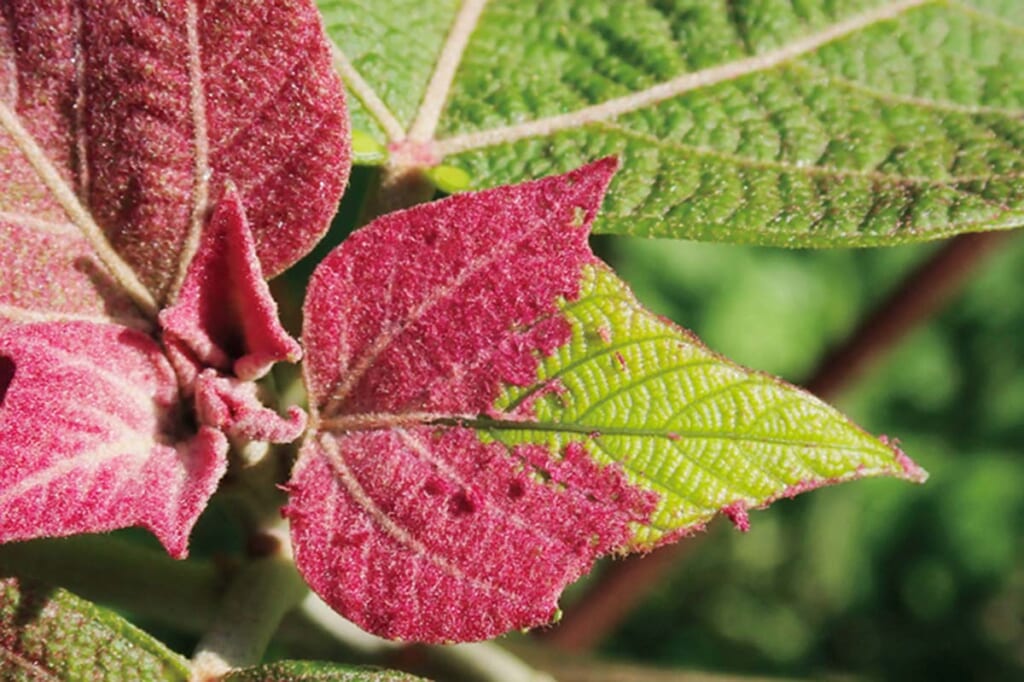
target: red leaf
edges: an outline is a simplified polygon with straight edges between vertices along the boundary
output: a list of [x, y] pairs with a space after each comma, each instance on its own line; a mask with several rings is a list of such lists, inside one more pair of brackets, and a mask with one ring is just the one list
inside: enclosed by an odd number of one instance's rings
[[136, 525], [148, 527], [174, 556], [185, 556], [190, 529], [225, 471], [227, 442], [222, 433], [205, 426], [195, 436], [180, 429], [179, 399], [176, 376], [156, 343], [144, 334], [118, 326], [79, 322], [21, 325], [0, 334], [0, 463], [0, 542], [108, 530]]
[[9, 45], [0, 58], [0, 74], [7, 75], [0, 90], [5, 168], [1, 179], [15, 223], [37, 220], [78, 224], [95, 220], [118, 255], [161, 302], [180, 280], [194, 248], [211, 200], [230, 179], [238, 188], [254, 232], [257, 251], [266, 275], [275, 275], [307, 252], [325, 231], [347, 179], [349, 159], [344, 102], [315, 5], [307, 0], [248, 2], [177, 0], [128, 0], [124, 2], [55, 0], [11, 0], [0, 15], [0, 44]]
[[191, 264], [175, 304], [161, 312], [159, 319], [167, 341], [182, 343], [201, 366], [234, 372], [241, 379], [248, 380], [262, 377], [274, 363], [281, 361], [297, 362], [301, 356], [301, 349], [282, 327], [277, 316], [277, 307], [264, 280], [253, 241], [237, 192], [231, 189], [218, 205], [205, 229], [199, 249]]
[[187, 534], [224, 470], [227, 438], [295, 439], [305, 418], [295, 409], [285, 419], [260, 404], [252, 381], [278, 360], [297, 360], [301, 349], [281, 328], [263, 278], [277, 273], [306, 253], [326, 230], [348, 176], [350, 158], [345, 103], [313, 0], [233, 2], [226, 0], [8, 0], [0, 11], [0, 254], [0, 541], [146, 525], [177, 555], [184, 554]]
[[588, 570], [595, 558], [627, 543], [631, 523], [647, 520], [655, 505], [654, 495], [629, 486], [618, 466], [599, 467], [576, 442], [557, 454], [535, 444], [511, 448], [486, 442], [460, 422], [491, 414], [502, 383], [529, 384], [536, 381], [538, 360], [569, 340], [570, 331], [556, 304], [577, 295], [582, 266], [595, 260], [586, 243], [588, 231], [617, 163], [608, 158], [567, 175], [476, 194], [467, 194], [383, 217], [354, 235], [320, 265], [311, 282], [305, 312], [306, 376], [320, 433], [307, 439], [293, 475], [289, 508], [297, 565], [311, 585], [331, 606], [370, 631], [389, 637], [434, 641], [481, 639], [552, 620], [562, 588]]

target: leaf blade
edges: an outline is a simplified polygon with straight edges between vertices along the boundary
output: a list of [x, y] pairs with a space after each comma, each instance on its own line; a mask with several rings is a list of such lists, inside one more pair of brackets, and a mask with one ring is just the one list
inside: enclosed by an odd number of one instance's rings
[[179, 398], [176, 377], [158, 345], [144, 334], [122, 327], [84, 322], [25, 324], [0, 333], [0, 462], [0, 542], [105, 531], [137, 525], [148, 527], [174, 557], [186, 556], [188, 534], [226, 469], [227, 440], [221, 433], [203, 426], [194, 436], [179, 433]]
[[85, 679], [110, 680], [133, 679], [183, 681], [190, 679], [187, 661], [167, 649], [164, 645], [118, 616], [60, 589], [49, 588], [33, 581], [12, 577], [0, 579], [0, 670], [6, 679]]
[[566, 175], [444, 200], [380, 218], [339, 247], [314, 273], [305, 310], [306, 377], [315, 416], [292, 475], [288, 508], [297, 565], [315, 591], [354, 622], [383, 636], [432, 641], [484, 639], [513, 628], [549, 623], [564, 585], [586, 572], [597, 557], [615, 551], [644, 550], [695, 531], [720, 510], [746, 527], [746, 510], [825, 484], [868, 475], [891, 475], [918, 481], [923, 474], [896, 449], [865, 434], [815, 398], [771, 378], [744, 370], [709, 352], [690, 335], [643, 310], [621, 282], [591, 254], [584, 239], [617, 164], [607, 158]]
[[619, 154], [624, 163], [596, 232], [806, 247], [869, 246], [927, 240], [964, 232], [1014, 228], [1024, 224], [1024, 197], [1021, 192], [1024, 91], [1014, 76], [1024, 64], [1018, 27], [999, 17], [1014, 17], [1013, 3], [984, 3], [984, 13], [965, 4], [926, 1], [775, 4], [741, 2], [715, 7], [702, 3], [605, 3], [579, 0], [561, 5], [489, 4], [470, 42], [433, 142], [436, 161], [461, 168], [473, 178], [475, 187], [493, 187], [572, 168], [605, 154]]
[[300, 662], [288, 661], [274, 663], [248, 668], [231, 672], [224, 678], [226, 682], [391, 682], [416, 682], [423, 679], [402, 672], [364, 667], [352, 667], [326, 663], [306, 661]]
[[[14, 198], [16, 208], [32, 212], [40, 207], [20, 200], [32, 186], [45, 185], [41, 193], [61, 222], [65, 212], [81, 229], [109, 269], [151, 318], [186, 269], [205, 219], [208, 201], [231, 179], [240, 188], [257, 236], [258, 250], [266, 272], [275, 274], [304, 254], [325, 231], [347, 177], [349, 156], [344, 101], [314, 6], [304, 1], [253, 4], [207, 3], [200, 8], [191, 0], [145, 6], [142, 2], [82, 4], [53, 0], [45, 3], [15, 1], [0, 26], [5, 43], [17, 48], [5, 51], [3, 69], [17, 86], [6, 89], [2, 111], [10, 162], [18, 149], [33, 162], [34, 170], [9, 165], [3, 177], [6, 195]], [[235, 60], [221, 61], [249, 40], [255, 43]], [[296, 62], [306, 60], [310, 68], [297, 69]], [[280, 203], [298, 205], [290, 214]]]

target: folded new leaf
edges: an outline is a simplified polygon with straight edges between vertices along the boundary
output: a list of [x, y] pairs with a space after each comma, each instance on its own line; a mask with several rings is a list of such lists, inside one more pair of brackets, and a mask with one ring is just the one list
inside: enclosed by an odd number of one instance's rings
[[774, 378], [742, 369], [706, 349], [693, 336], [645, 310], [586, 244], [589, 231], [617, 164], [606, 158], [562, 176], [447, 199], [380, 218], [345, 242], [320, 265], [311, 282], [305, 310], [304, 340], [313, 424], [294, 470], [288, 509], [298, 566], [312, 587], [341, 613], [374, 633], [395, 638], [432, 641], [472, 641], [551, 621], [560, 591], [606, 553], [646, 550], [694, 531], [721, 510], [745, 528], [747, 509], [829, 483], [882, 473], [918, 481], [924, 474], [889, 443], [869, 436], [821, 401]]
[[186, 554], [188, 533], [224, 473], [229, 440], [292, 441], [303, 431], [306, 416], [296, 409], [285, 418], [260, 404], [253, 381], [277, 361], [297, 361], [301, 348], [281, 327], [265, 280], [305, 254], [325, 232], [347, 178], [349, 163], [348, 126], [343, 94], [312, 0], [258, 2], [9, 0], [0, 17], [0, 161], [0, 542], [145, 525], [175, 557]]

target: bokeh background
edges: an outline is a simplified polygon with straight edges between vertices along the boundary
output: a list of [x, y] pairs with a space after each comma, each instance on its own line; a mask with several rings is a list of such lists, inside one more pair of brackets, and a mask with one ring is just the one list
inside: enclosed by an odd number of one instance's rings
[[[1024, 234], [1012, 238], [980, 264], [968, 283], [939, 314], [913, 331], [834, 402], [869, 431], [899, 438], [905, 451], [932, 474], [923, 487], [889, 480], [864, 481], [817, 491], [751, 515], [752, 531], [743, 535], [721, 520], [677, 560], [666, 578], [599, 649], [603, 655], [675, 667], [763, 675], [919, 680], [1024, 680], [1024, 295]], [[696, 332], [708, 345], [747, 366], [771, 372], [799, 384], [913, 268], [936, 251], [936, 244], [856, 251], [797, 251], [678, 242], [599, 238], [597, 247], [648, 306]]]

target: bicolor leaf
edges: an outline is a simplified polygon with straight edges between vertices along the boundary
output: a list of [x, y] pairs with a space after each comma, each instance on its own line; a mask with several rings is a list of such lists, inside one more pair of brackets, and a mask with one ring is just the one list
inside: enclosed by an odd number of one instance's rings
[[588, 250], [587, 235], [616, 167], [615, 159], [605, 159], [568, 174], [445, 200], [385, 216], [352, 236], [320, 265], [311, 282], [305, 310], [304, 339], [313, 424], [293, 473], [289, 508], [297, 564], [312, 587], [342, 614], [376, 634], [406, 639], [438, 641], [481, 639], [552, 620], [560, 591], [606, 553], [644, 550], [692, 532], [721, 510], [743, 525], [746, 510], [816, 486], [862, 476], [886, 474], [917, 480], [922, 473], [895, 448], [867, 435], [820, 401], [778, 380], [739, 368], [709, 351], [691, 335], [644, 310], [615, 276]]

